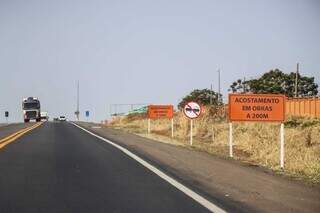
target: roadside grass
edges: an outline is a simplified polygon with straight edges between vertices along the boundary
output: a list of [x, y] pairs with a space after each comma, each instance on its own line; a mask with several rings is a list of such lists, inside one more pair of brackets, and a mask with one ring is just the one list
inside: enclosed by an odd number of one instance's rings
[[[233, 124], [233, 130], [234, 158], [252, 164], [268, 168], [277, 173], [281, 173], [294, 178], [304, 180], [312, 184], [320, 185], [320, 119], [289, 117], [285, 123], [285, 168], [283, 172], [279, 165], [279, 155], [280, 124], [276, 123], [261, 123], [237, 122]], [[109, 125], [111, 127], [126, 130], [126, 131], [167, 143], [189, 147], [190, 127], [190, 123], [181, 112], [176, 112], [174, 118], [174, 138], [171, 138], [171, 129], [170, 120], [165, 119], [151, 120], [151, 134], [147, 135], [147, 122], [146, 115], [141, 114], [115, 118]], [[226, 158], [228, 158], [229, 149], [228, 144], [228, 122], [224, 119], [213, 119], [209, 113], [204, 113], [200, 118], [194, 121], [194, 139], [192, 148], [210, 153]]]

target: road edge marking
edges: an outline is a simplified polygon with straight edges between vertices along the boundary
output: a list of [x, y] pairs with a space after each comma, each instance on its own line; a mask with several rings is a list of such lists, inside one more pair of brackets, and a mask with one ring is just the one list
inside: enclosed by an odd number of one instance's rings
[[135, 160], [167, 182], [200, 204], [212, 212], [221, 213], [225, 213], [226, 211], [219, 207], [200, 195], [171, 177], [166, 174], [138, 156], [134, 154], [127, 149], [111, 141], [92, 132], [72, 122], [70, 122], [70, 123], [84, 131], [94, 136], [115, 147], [123, 152], [130, 157]]
[[0, 140], [0, 149], [4, 148], [7, 145], [11, 143], [19, 138], [28, 132], [38, 127], [42, 124], [42, 122], [34, 124], [30, 127], [25, 128], [6, 137]]

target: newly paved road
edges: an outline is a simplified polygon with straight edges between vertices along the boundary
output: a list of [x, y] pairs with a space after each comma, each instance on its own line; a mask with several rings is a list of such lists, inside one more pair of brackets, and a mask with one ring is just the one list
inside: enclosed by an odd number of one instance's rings
[[205, 208], [183, 193], [114, 147], [88, 134], [69, 123], [59, 123], [47, 122], [0, 150], [0, 212], [87, 212], [209, 212]]

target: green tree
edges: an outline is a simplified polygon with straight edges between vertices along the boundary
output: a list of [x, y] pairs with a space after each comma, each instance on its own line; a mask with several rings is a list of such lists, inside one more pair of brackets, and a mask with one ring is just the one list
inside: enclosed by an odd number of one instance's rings
[[180, 103], [178, 104], [178, 108], [181, 109], [184, 107], [187, 102], [194, 101], [200, 103], [198, 104], [206, 105], [210, 105], [210, 98], [212, 101], [212, 105], [219, 105], [222, 103], [218, 100], [221, 100], [222, 95], [217, 93], [213, 91], [208, 89], [203, 89], [201, 90], [197, 89], [196, 89], [191, 92], [191, 93], [184, 97]]
[[233, 82], [230, 86], [230, 90], [233, 92], [242, 92], [244, 93], [248, 91], [248, 88], [247, 81], [239, 79], [237, 81]]
[[[268, 72], [264, 74], [259, 78], [246, 81], [243, 81], [240, 79], [234, 82], [230, 86], [231, 92], [247, 92], [258, 93], [284, 94], [288, 97], [294, 97], [294, 89], [295, 83], [296, 73], [292, 72], [288, 74], [283, 73], [280, 69], [275, 69]], [[308, 77], [298, 74], [298, 97], [313, 96], [318, 94], [318, 85], [314, 81], [314, 77]]]

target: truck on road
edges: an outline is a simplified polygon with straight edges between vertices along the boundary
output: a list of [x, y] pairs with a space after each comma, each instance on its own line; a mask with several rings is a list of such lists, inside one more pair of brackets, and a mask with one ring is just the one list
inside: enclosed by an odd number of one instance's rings
[[36, 122], [40, 122], [41, 120], [40, 102], [38, 99], [39, 98], [31, 97], [27, 97], [29, 98], [24, 98], [22, 104], [23, 113], [24, 121], [25, 123], [30, 121], [31, 120], [35, 120]]

